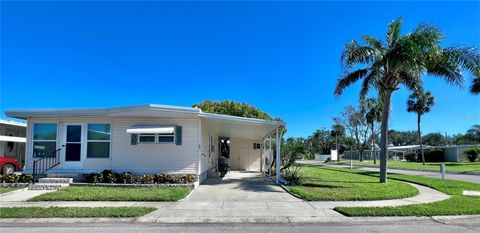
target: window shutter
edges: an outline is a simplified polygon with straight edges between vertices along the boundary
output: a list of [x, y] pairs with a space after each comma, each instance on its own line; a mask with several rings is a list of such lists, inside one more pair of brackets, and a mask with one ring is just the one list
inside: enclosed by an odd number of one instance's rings
[[182, 145], [182, 126], [176, 126], [175, 132], [176, 140], [175, 139], [176, 145]]
[[131, 134], [131, 145], [136, 145], [138, 142], [138, 134]]

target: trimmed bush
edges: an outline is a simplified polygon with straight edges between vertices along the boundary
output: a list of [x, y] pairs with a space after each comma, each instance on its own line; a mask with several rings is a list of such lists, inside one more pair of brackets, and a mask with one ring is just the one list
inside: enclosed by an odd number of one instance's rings
[[150, 184], [165, 184], [163, 183], [172, 184], [183, 184], [194, 183], [196, 180], [196, 176], [191, 174], [175, 174], [159, 173], [152, 175], [145, 174], [136, 181], [134, 174], [130, 172], [125, 172], [121, 174], [114, 172], [110, 170], [104, 170], [103, 172], [97, 173], [83, 174], [83, 182], [88, 183], [116, 183], [131, 184], [135, 183]]
[[418, 156], [414, 153], [409, 153], [411, 154], [407, 154], [405, 157], [405, 159], [409, 162], [416, 162], [416, 157]]
[[443, 149], [440, 149], [436, 148], [434, 149], [433, 149], [424, 153], [426, 163], [427, 162], [444, 162], [444, 154]]
[[33, 181], [33, 176], [28, 174], [23, 174], [19, 175], [13, 174], [9, 174], [5, 175], [0, 175], [0, 183], [32, 183]]
[[466, 155], [467, 159], [471, 162], [475, 162], [478, 158], [480, 154], [480, 148], [474, 148], [466, 150], [464, 152]]

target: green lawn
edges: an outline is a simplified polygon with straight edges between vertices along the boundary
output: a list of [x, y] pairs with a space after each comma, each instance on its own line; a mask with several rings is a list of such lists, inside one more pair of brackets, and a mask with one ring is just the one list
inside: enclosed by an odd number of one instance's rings
[[96, 207], [92, 208], [86, 207], [51, 207], [47, 208], [37, 207], [14, 207], [12, 208], [0, 208], [0, 218], [51, 218], [55, 217], [68, 218], [75, 218], [98, 217], [137, 217], [142, 216], [157, 209], [148, 207]]
[[0, 194], [6, 193], [12, 191], [19, 189], [21, 188], [13, 187], [0, 187]]
[[292, 185], [286, 187], [290, 190], [306, 200], [315, 201], [363, 200], [378, 200], [404, 198], [414, 196], [418, 194], [418, 190], [410, 185], [397, 181], [393, 181], [386, 184], [378, 182], [378, 178], [359, 174], [349, 173], [334, 170], [326, 167], [312, 166], [303, 166], [302, 171], [303, 177], [301, 185]]
[[[460, 181], [448, 180], [444, 180], [433, 178], [397, 174], [389, 174], [390, 183], [393, 179], [410, 182], [430, 187], [452, 196], [451, 198], [446, 200], [427, 204], [418, 204], [394, 207], [336, 207], [335, 210], [347, 216], [428, 216], [451, 215], [471, 215], [480, 214], [480, 197], [462, 196], [463, 190], [480, 190], [480, 184]], [[339, 170], [348, 173], [362, 174], [375, 177], [378, 180], [378, 173], [365, 171], [353, 170], [338, 168], [331, 168], [329, 169]]]
[[169, 187], [147, 188], [136, 188], [114, 187], [103, 187], [81, 186], [70, 186], [54, 192], [47, 193], [30, 199], [30, 201], [177, 201], [187, 196], [192, 189], [188, 187]]
[[[476, 172], [480, 173], [480, 162], [471, 163], [469, 162], [427, 162], [425, 166], [420, 162], [412, 162], [400, 161], [388, 160], [388, 168], [392, 168], [422, 170], [440, 171], [440, 164], [444, 163], [446, 167], [446, 172]], [[357, 161], [353, 161], [353, 165], [377, 166], [379, 166], [379, 162], [377, 159], [377, 164], [373, 164], [373, 161], [362, 161], [364, 162]], [[339, 163], [344, 164], [350, 164], [349, 160], [344, 160]]]

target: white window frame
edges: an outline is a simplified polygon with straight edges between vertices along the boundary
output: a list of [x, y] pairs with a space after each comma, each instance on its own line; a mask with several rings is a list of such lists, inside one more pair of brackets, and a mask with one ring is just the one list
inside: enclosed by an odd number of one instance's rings
[[[85, 154], [85, 158], [88, 159], [109, 159], [111, 158], [112, 138], [112, 124], [109, 122], [86, 122], [85, 125], [85, 149], [86, 147]], [[109, 144], [109, 156], [107, 157], [88, 157], [88, 143], [91, 142], [107, 142], [107, 140], [89, 140], [88, 137], [88, 126], [91, 124], [101, 124], [110, 125], [110, 139], [108, 140]]]
[[[138, 134], [138, 142], [136, 143], [141, 144], [156, 144], [157, 138], [156, 140], [157, 135], [156, 137], [157, 134], [151, 133], [146, 133], [142, 134]], [[154, 141], [153, 142], [147, 141], [149, 142], [143, 142], [141, 141], [141, 137], [154, 137]]]
[[[55, 142], [55, 148], [59, 147], [58, 146], [57, 140], [58, 138], [58, 123], [56, 122], [34, 122], [32, 128], [32, 135], [31, 133], [32, 143], [31, 147], [32, 149], [32, 158], [43, 158], [46, 156], [40, 157], [36, 157], [34, 153], [35, 153], [35, 147], [34, 149], [35, 142]], [[37, 125], [38, 124], [55, 124], [56, 128], [55, 139], [53, 140], [35, 139], [35, 125]]]

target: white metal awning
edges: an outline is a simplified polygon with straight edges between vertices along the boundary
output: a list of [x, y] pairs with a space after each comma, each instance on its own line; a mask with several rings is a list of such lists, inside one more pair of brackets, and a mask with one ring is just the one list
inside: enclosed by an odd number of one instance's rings
[[6, 136], [0, 135], [0, 141], [9, 142], [20, 142], [24, 143], [26, 142], [26, 138], [22, 137]]
[[133, 126], [125, 131], [130, 134], [151, 134], [155, 133], [166, 134], [173, 134], [175, 130], [175, 127], [169, 126], [168, 127], [164, 126]]

